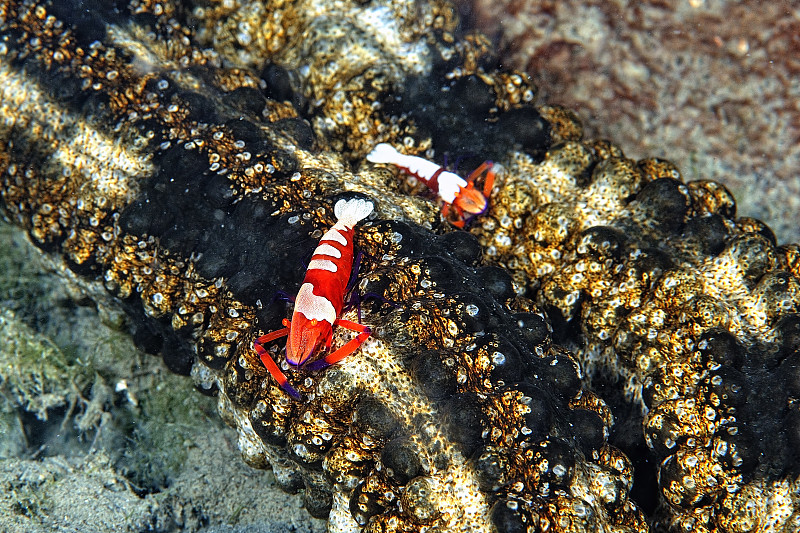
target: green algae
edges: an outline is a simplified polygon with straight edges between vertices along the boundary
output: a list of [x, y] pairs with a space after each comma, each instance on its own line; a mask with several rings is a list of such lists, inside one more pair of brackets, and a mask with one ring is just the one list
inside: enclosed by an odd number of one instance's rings
[[53, 281], [40, 260], [40, 252], [27, 242], [23, 233], [5, 224], [0, 224], [0, 412], [5, 414], [3, 423], [13, 425], [15, 416], [28, 412], [44, 422], [57, 412], [65, 421], [73, 416], [83, 432], [97, 427], [99, 420], [95, 415], [97, 400], [91, 393], [99, 377], [93, 367], [93, 360], [105, 349], [98, 345], [95, 351], [84, 350], [69, 339], [73, 338], [90, 339], [89, 335], [77, 329], [74, 322], [58, 322], [66, 315], [80, 316], [73, 304], [65, 305], [69, 299], [63, 287]]
[[81, 391], [93, 381], [91, 369], [77, 361], [71, 359], [51, 341], [38, 335], [23, 323], [17, 319], [13, 312], [8, 310], [0, 310], [0, 393], [8, 404], [20, 407], [43, 420], [47, 420], [49, 412], [55, 408], [68, 405], [73, 407], [84, 400]]
[[149, 377], [153, 378], [147, 387], [147, 394], [142, 395], [135, 411], [121, 417], [117, 422], [124, 427], [127, 441], [118, 465], [133, 485], [141, 492], [157, 492], [171, 485], [186, 462], [189, 450], [196, 445], [188, 436], [204, 427], [218, 428], [219, 422], [213, 415], [215, 401], [201, 396], [192, 390], [191, 383], [184, 378], [160, 370]]
[[[61, 283], [53, 283], [40, 259], [40, 252], [27, 243], [20, 231], [0, 223], [0, 402], [0, 428], [5, 436], [0, 457], [23, 456], [33, 441], [63, 451], [63, 446], [106, 453], [139, 494], [158, 492], [170, 484], [187, 458], [187, 449], [194, 444], [184, 436], [198, 423], [219, 422], [208, 414], [214, 411], [214, 401], [194, 393], [191, 382], [166, 371], [158, 358], [143, 354], [132, 346], [122, 315], [105, 310], [100, 324], [95, 308], [76, 306]], [[31, 434], [31, 423], [21, 420], [30, 415], [47, 424], [36, 424], [37, 435], [24, 436], [25, 425]], [[20, 496], [20, 509], [33, 508], [34, 499]], [[57, 444], [46, 433], [59, 433]], [[40, 453], [47, 455], [53, 451], [43, 449]]]

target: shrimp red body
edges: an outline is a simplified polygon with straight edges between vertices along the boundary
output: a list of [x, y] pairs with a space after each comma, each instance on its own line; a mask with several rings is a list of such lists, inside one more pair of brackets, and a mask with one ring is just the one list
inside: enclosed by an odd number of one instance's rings
[[[482, 164], [465, 179], [452, 172], [446, 170], [435, 163], [420, 157], [402, 154], [389, 144], [380, 143], [366, 156], [367, 160], [373, 163], [393, 164], [405, 172], [423, 181], [429, 189], [436, 193], [443, 202], [443, 214], [447, 219], [451, 206], [456, 212], [456, 217], [449, 219], [454, 226], [463, 227], [471, 219], [486, 212], [488, 208], [488, 197], [491, 192], [494, 182], [495, 174], [492, 170], [493, 164], [487, 161]], [[487, 173], [482, 192], [474, 188], [474, 182], [483, 172]]]
[[[260, 337], [254, 341], [254, 347], [268, 371], [288, 393], [297, 399], [301, 398], [264, 346], [268, 342], [288, 335], [286, 346], [286, 359], [289, 364], [317, 370], [336, 363], [356, 350], [372, 333], [367, 326], [339, 318], [343, 310], [346, 290], [351, 274], [354, 253], [353, 248], [354, 226], [372, 212], [374, 204], [364, 199], [338, 200], [333, 210], [338, 221], [323, 236], [313, 254], [304, 279], [296, 297], [292, 319], [283, 319], [284, 328]], [[322, 358], [305, 365], [320, 346], [329, 351], [331, 347], [334, 326], [340, 326], [359, 332], [356, 337], [341, 347]]]

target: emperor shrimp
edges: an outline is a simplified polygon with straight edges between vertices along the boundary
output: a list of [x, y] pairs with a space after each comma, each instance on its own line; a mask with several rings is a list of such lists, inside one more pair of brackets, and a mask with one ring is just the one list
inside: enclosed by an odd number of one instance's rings
[[[333, 209], [337, 222], [322, 237], [312, 256], [304, 279], [295, 300], [292, 320], [283, 319], [284, 328], [259, 337], [254, 342], [254, 348], [266, 368], [284, 390], [297, 399], [302, 398], [278, 366], [264, 345], [283, 336], [288, 336], [286, 347], [286, 360], [288, 364], [299, 367], [304, 366], [310, 370], [317, 370], [336, 363], [356, 351], [371, 334], [370, 327], [340, 318], [344, 306], [346, 293], [352, 270], [354, 251], [353, 246], [354, 228], [356, 224], [370, 215], [374, 208], [371, 202], [362, 199], [338, 200]], [[333, 329], [336, 325], [358, 332], [357, 336], [337, 349], [331, 352]], [[321, 348], [328, 351], [327, 355], [309, 363], [310, 358]]]
[[[491, 161], [484, 162], [465, 179], [424, 158], [403, 154], [387, 143], [379, 143], [365, 158], [372, 163], [391, 164], [399, 168], [404, 172], [423, 181], [427, 187], [438, 195], [442, 202], [442, 215], [457, 227], [463, 228], [474, 217], [484, 214], [488, 208], [488, 198], [494, 185], [495, 173], [492, 169], [493, 165]], [[475, 180], [485, 172], [486, 176], [482, 190], [477, 190], [474, 185]], [[449, 217], [451, 207], [455, 212], [455, 217]]]

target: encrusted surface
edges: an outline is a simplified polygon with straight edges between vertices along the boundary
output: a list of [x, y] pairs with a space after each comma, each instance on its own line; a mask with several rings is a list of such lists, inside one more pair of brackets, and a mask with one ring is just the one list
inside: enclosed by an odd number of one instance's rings
[[[7, 217], [28, 230], [35, 244], [64, 258], [64, 268], [84, 276], [101, 301], [110, 291], [133, 317], [145, 318], [159, 331], [164, 362], [219, 397], [220, 414], [239, 432], [241, 454], [253, 467], [270, 467], [286, 491], [304, 490], [306, 507], [313, 516], [329, 516], [330, 531], [647, 531], [649, 523], [676, 530], [777, 531], [797, 523], [798, 382], [800, 250], [793, 246], [777, 247], [769, 228], [752, 219], [736, 218], [732, 195], [714, 182], [683, 183], [676, 167], [660, 159], [632, 161], [611, 143], [586, 141], [572, 113], [557, 107], [533, 107], [535, 90], [523, 74], [496, 71], [483, 37], [459, 34], [455, 13], [447, 3], [359, 3], [335, 2], [187, 4], [133, 1], [117, 9], [86, 11], [68, 3], [28, 1], [0, 5], [0, 115], [0, 192]], [[359, 275], [362, 320], [375, 334], [357, 353], [320, 373], [286, 369], [305, 401], [292, 401], [267, 373], [251, 346], [255, 336], [278, 328], [287, 310], [275, 293], [296, 291], [314, 244], [333, 222], [332, 205], [343, 195], [366, 195], [376, 202], [376, 217], [357, 228], [356, 247], [364, 253]], [[380, 140], [468, 168], [488, 157], [502, 164], [489, 212], [463, 233], [439, 221], [438, 206], [388, 169], [366, 164], [362, 156]]]

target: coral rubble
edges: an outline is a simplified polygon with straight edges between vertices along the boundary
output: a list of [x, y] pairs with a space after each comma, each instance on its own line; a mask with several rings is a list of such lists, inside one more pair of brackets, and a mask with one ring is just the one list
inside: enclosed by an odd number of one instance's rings
[[[0, 194], [4, 211], [40, 248], [63, 259], [63, 271], [101, 302], [120, 306], [154, 331], [147, 343], [176, 373], [191, 374], [201, 391], [218, 396], [222, 418], [238, 430], [241, 453], [252, 466], [271, 469], [286, 491], [302, 490], [309, 513], [328, 517], [330, 531], [647, 531], [652, 524], [677, 530], [742, 531], [750, 527], [790, 527], [797, 522], [798, 376], [798, 247], [777, 245], [768, 227], [753, 219], [736, 218], [732, 195], [714, 182], [683, 182], [676, 167], [661, 159], [630, 160], [612, 143], [584, 140], [575, 116], [560, 107], [534, 105], [535, 89], [524, 75], [496, 68], [485, 37], [461, 33], [453, 7], [444, 2], [159, 3], [135, 0], [89, 11], [71, 1], [20, 0], [0, 5]], [[253, 338], [279, 327], [288, 310], [276, 294], [297, 291], [311, 250], [333, 220], [332, 207], [339, 198], [370, 197], [377, 215], [356, 229], [355, 245], [362, 252], [356, 292], [363, 296], [347, 315], [371, 326], [373, 335], [356, 354], [325, 370], [284, 369], [304, 400], [292, 400], [267, 372], [252, 347]], [[466, 168], [490, 157], [502, 165], [489, 212], [459, 232], [440, 220], [438, 206], [388, 168], [367, 164], [363, 156], [379, 141], [443, 162], [447, 156]], [[339, 346], [353, 335], [338, 329], [333, 342]], [[280, 342], [268, 347], [280, 361]]]

